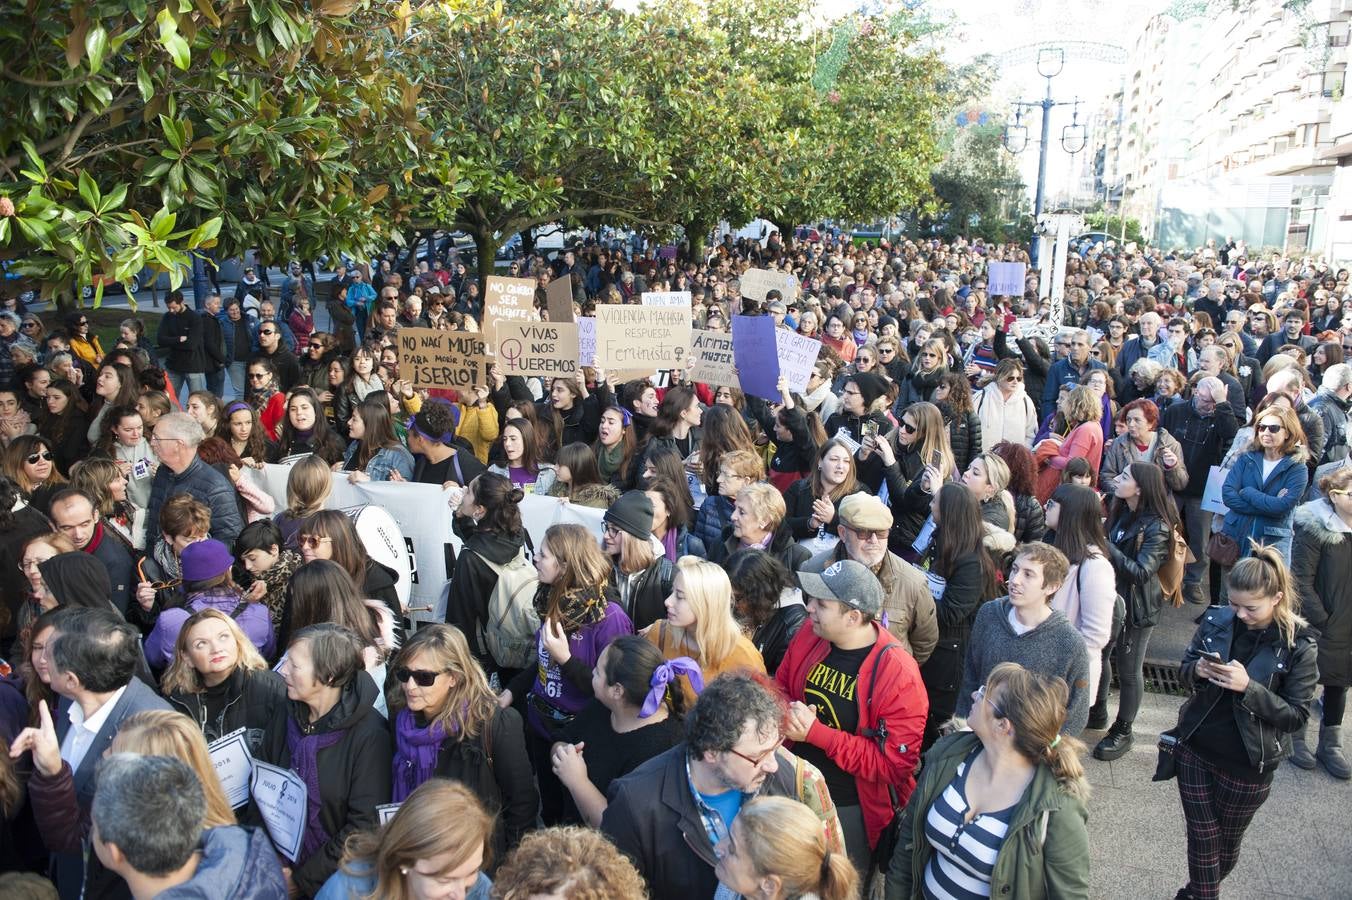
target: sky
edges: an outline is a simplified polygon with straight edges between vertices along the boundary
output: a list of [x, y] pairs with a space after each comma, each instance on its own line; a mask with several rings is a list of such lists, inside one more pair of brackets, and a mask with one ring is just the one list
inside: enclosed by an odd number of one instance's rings
[[[921, 0], [919, 8], [937, 22], [950, 24], [947, 36], [939, 48], [950, 62], [958, 65], [986, 52], [997, 56], [1027, 45], [1059, 41], [1090, 41], [1116, 45], [1128, 53], [1149, 18], [1169, 6], [1168, 0], [1059, 0]], [[1054, 100], [1081, 100], [1079, 123], [1090, 125], [1103, 100], [1118, 87], [1124, 67], [1077, 57], [1073, 51], [1069, 52], [1063, 72], [1051, 82]], [[992, 86], [991, 98], [973, 98], [972, 111], [1011, 112], [1013, 99], [1040, 100], [1045, 95], [1046, 81], [1038, 75], [1032, 58], [1024, 63], [1002, 66], [999, 82]], [[1072, 165], [1077, 169], [1084, 163], [1084, 153], [1074, 159], [1060, 148], [1061, 128], [1071, 123], [1072, 108], [1068, 106], [1054, 109], [1051, 119], [1051, 148], [1048, 160], [1048, 195], [1069, 187], [1073, 180]], [[1020, 167], [1031, 194], [1037, 175], [1039, 112], [1024, 115], [1024, 123], [1029, 129], [1029, 145], [1020, 155]], [[878, 0], [819, 0], [818, 11], [828, 21], [857, 9], [887, 9], [901, 4], [883, 4]], [[917, 0], [904, 0], [908, 6]]]

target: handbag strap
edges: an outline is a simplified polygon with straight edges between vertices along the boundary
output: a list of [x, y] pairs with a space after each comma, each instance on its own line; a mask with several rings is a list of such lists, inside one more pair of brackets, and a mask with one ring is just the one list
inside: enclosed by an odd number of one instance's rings
[[[884, 656], [898, 644], [892, 643], [886, 643], [875, 658], [871, 673], [868, 695], [866, 699], [866, 712], [871, 714], [874, 692], [877, 682], [878, 668]], [[885, 720], [880, 718], [877, 728], [870, 728], [866, 725], [861, 731], [862, 735], [873, 739], [881, 754], [886, 755], [886, 742], [888, 734]], [[889, 781], [887, 785], [888, 794], [894, 817], [901, 815], [902, 807], [895, 786]]]

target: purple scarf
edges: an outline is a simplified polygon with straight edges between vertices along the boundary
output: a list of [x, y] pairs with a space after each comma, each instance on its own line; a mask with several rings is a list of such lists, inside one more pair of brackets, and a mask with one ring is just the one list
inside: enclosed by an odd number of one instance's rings
[[665, 555], [668, 560], [674, 562], [678, 559], [677, 546], [677, 532], [675, 528], [669, 528], [661, 541], [664, 547]]
[[447, 736], [440, 721], [434, 721], [427, 727], [419, 728], [411, 710], [403, 709], [397, 715], [395, 721], [395, 750], [392, 766], [392, 802], [401, 803], [420, 785], [433, 777], [441, 745]]
[[320, 734], [303, 735], [294, 716], [288, 716], [287, 729], [287, 744], [291, 762], [291, 769], [305, 782], [307, 789], [307, 823], [297, 864], [303, 864], [316, 851], [331, 839], [320, 821], [321, 801], [321, 785], [317, 762], [317, 752], [337, 744], [346, 734], [346, 728]]

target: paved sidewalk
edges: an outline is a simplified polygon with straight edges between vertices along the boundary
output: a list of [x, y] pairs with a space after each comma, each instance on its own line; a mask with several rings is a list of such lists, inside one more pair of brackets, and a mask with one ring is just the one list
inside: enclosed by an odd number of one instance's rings
[[[1175, 725], [1181, 697], [1147, 693], [1136, 724], [1134, 750], [1111, 764], [1088, 757], [1083, 761], [1094, 792], [1090, 802], [1091, 897], [1097, 900], [1145, 900], [1149, 898], [1170, 898], [1187, 882], [1186, 843], [1183, 817], [1175, 781], [1152, 783], [1157, 753], [1155, 743], [1159, 732]], [[1352, 897], [1352, 783], [1336, 781], [1320, 768], [1307, 773], [1284, 762], [1276, 773], [1271, 796], [1257, 814], [1246, 835], [1238, 865], [1222, 885], [1224, 900], [1253, 900], [1296, 897], [1323, 900]], [[1091, 747], [1102, 732], [1086, 732], [1085, 740]], [[1311, 723], [1309, 737], [1316, 737], [1316, 723]], [[1109, 709], [1117, 708], [1115, 692]]]

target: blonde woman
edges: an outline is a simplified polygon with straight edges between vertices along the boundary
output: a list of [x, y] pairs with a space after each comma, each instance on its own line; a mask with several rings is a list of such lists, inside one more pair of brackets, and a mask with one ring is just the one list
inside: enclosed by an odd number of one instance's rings
[[820, 900], [856, 900], [859, 896], [859, 875], [845, 853], [832, 851], [828, 845], [818, 816], [803, 803], [784, 797], [760, 796], [747, 802], [737, 814], [727, 835], [714, 849], [718, 860], [715, 871], [722, 886], [742, 897], [763, 900], [799, 900], [810, 897]]
[[419, 786], [437, 777], [468, 785], [481, 805], [496, 817], [491, 846], [499, 857], [535, 824], [539, 796], [534, 783], [520, 714], [513, 707], [499, 708], [484, 671], [470, 651], [465, 635], [452, 625], [436, 624], [421, 627], [402, 649], [393, 666], [393, 686], [386, 696], [394, 729], [393, 800], [398, 803], [412, 797]]
[[236, 825], [236, 818], [217, 775], [203, 733], [191, 719], [181, 713], [165, 710], [149, 710], [134, 714], [122, 722], [109, 750], [110, 754], [129, 753], [176, 758], [189, 765], [201, 781], [206, 801], [205, 828]]
[[[732, 613], [732, 587], [726, 571], [718, 565], [689, 555], [677, 560], [671, 595], [666, 600], [667, 617], [644, 629], [643, 636], [657, 647], [667, 660], [688, 656], [699, 664], [706, 684], [723, 672], [745, 667], [765, 673], [762, 655], [742, 632]], [[697, 693], [687, 676], [681, 675], [679, 681], [687, 706], [693, 706]]]
[[1028, 899], [1089, 897], [1089, 865], [1086, 803], [1089, 791], [1080, 760], [1085, 745], [1062, 733], [1069, 693], [1066, 682], [1030, 672], [1015, 663], [1001, 663], [972, 695], [974, 703], [968, 722], [971, 729], [943, 738], [927, 752], [922, 776], [902, 816], [897, 845], [887, 875], [886, 900], [907, 900], [929, 896], [1007, 896]]
[[280, 676], [269, 669], [265, 661], [234, 619], [217, 609], [205, 609], [195, 613], [185, 621], [176, 639], [173, 659], [161, 682], [162, 692], [173, 708], [183, 713], [200, 728], [209, 743], [242, 728], [251, 752], [257, 751], [268, 722], [285, 712], [286, 687]]
[[286, 490], [287, 496], [287, 506], [274, 520], [282, 533], [285, 549], [299, 550], [298, 537], [303, 521], [311, 515], [323, 509], [332, 491], [333, 475], [329, 464], [320, 456], [312, 454], [294, 464], [288, 474]]
[[1060, 407], [1067, 431], [1065, 437], [1055, 434], [1050, 435], [1038, 444], [1034, 451], [1038, 467], [1037, 499], [1044, 505], [1060, 483], [1061, 473], [1070, 460], [1077, 457], [1086, 459], [1090, 464], [1094, 478], [1094, 484], [1098, 482], [1104, 447], [1104, 436], [1101, 423], [1102, 407], [1099, 399], [1092, 389], [1082, 386], [1062, 393]]
[[721, 564], [740, 549], [762, 549], [779, 560], [794, 577], [811, 556], [811, 551], [795, 542], [785, 519], [787, 509], [783, 495], [770, 483], [762, 481], [745, 486], [737, 493], [729, 528], [725, 529], [720, 554], [712, 551], [720, 547], [711, 548], [710, 557]]
[[342, 866], [321, 888], [314, 900], [358, 900], [375, 896], [384, 900], [420, 900], [457, 897], [467, 900], [489, 900], [492, 883], [484, 872], [491, 860], [489, 842], [493, 829], [493, 818], [466, 785], [439, 777], [417, 787], [383, 828], [353, 835], [346, 844]]

